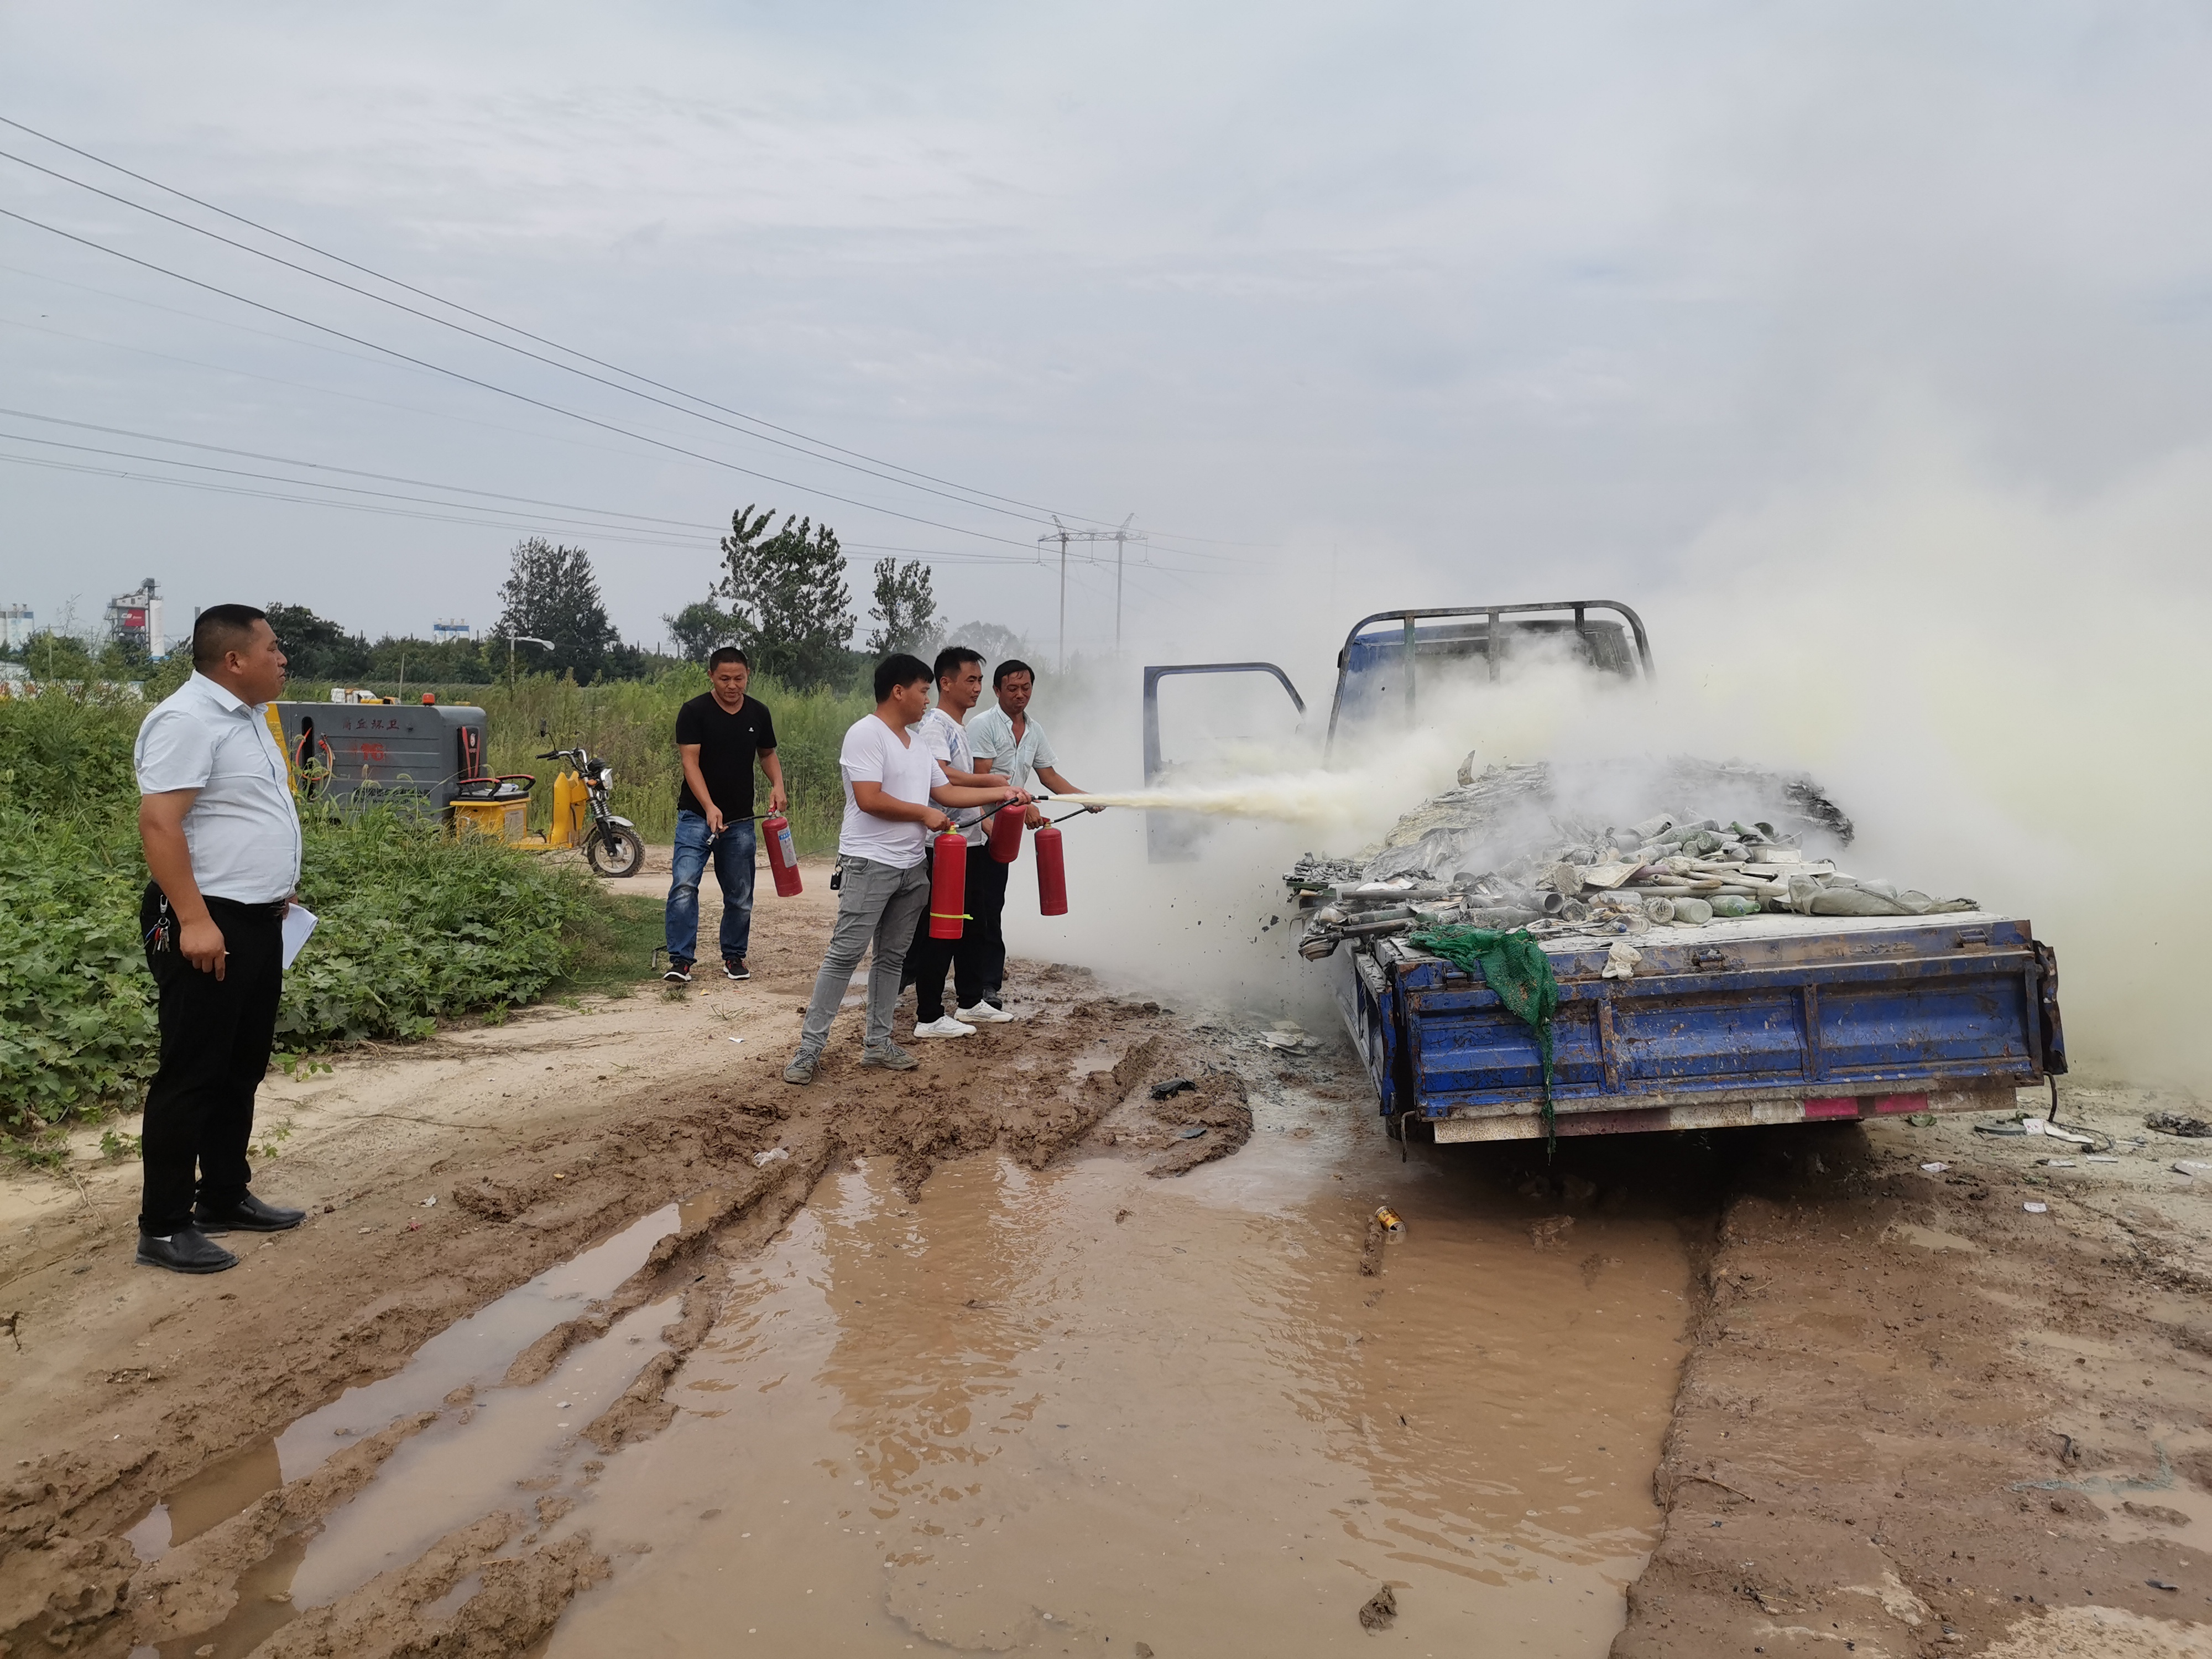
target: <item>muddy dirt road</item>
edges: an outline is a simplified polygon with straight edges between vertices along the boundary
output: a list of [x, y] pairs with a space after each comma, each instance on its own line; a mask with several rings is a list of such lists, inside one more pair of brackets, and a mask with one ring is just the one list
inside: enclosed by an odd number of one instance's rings
[[[0, 1601], [5, 1651], [124, 1656], [965, 1652], [1595, 1655], [2206, 1653], [2212, 1609], [2212, 1326], [2202, 1326], [2207, 1204], [2185, 1141], [2145, 1130], [2142, 1092], [2079, 1086], [2061, 1099], [2112, 1151], [1976, 1133], [1969, 1121], [1561, 1147], [1445, 1148], [1389, 1142], [1334, 1036], [1271, 1048], [1255, 1016], [1175, 1009], [1066, 969], [1026, 969], [1014, 1025], [929, 1046], [914, 1074], [858, 1072], [844, 1024], [812, 1089], [779, 1081], [829, 912], [820, 871], [800, 901], [761, 907], [752, 982], [542, 1009], [268, 1087], [263, 1121], [294, 1127], [257, 1184], [315, 1212], [217, 1279], [185, 1281], [130, 1267], [135, 1171], [85, 1158], [72, 1181], [0, 1183]], [[1406, 1218], [1401, 1239], [1369, 1237], [1381, 1202]]]

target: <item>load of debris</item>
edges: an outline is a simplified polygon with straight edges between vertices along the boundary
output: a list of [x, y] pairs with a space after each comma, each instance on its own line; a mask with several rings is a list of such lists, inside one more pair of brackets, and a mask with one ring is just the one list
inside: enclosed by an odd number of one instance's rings
[[[1851, 840], [1852, 823], [1808, 778], [1681, 757], [1651, 769], [1496, 764], [1407, 813], [1381, 842], [1348, 860], [1306, 856], [1284, 878], [1309, 912], [1300, 954], [1319, 961], [1348, 939], [1357, 944], [1441, 923], [1527, 931], [1535, 936], [1644, 934], [1656, 927], [1694, 927], [1768, 911], [1829, 916], [1914, 915], [1977, 909], [1972, 899], [1945, 899], [1841, 872], [1833, 859]], [[1628, 823], [1608, 822], [1601, 803], [1619, 796], [1625, 777], [1643, 799], [1694, 800], [1724, 817], [1659, 811]]]

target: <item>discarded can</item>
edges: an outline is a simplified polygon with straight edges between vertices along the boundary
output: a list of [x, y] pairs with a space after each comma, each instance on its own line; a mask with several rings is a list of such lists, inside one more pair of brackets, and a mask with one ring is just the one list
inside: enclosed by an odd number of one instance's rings
[[1386, 1205], [1378, 1207], [1375, 1212], [1375, 1218], [1391, 1237], [1403, 1237], [1405, 1231], [1405, 1225], [1402, 1220], [1392, 1208]]

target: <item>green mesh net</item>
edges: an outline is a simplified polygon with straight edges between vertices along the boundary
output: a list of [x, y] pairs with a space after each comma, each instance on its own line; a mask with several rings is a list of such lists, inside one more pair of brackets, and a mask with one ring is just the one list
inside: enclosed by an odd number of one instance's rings
[[1534, 938], [1524, 931], [1500, 932], [1449, 924], [1414, 930], [1407, 937], [1409, 944], [1448, 961], [1472, 976], [1479, 977], [1510, 1012], [1534, 1030], [1541, 1061], [1540, 1109], [1548, 1152], [1555, 1145], [1556, 1121], [1552, 1094], [1553, 1060], [1553, 1022], [1559, 1000], [1558, 985], [1549, 959]]

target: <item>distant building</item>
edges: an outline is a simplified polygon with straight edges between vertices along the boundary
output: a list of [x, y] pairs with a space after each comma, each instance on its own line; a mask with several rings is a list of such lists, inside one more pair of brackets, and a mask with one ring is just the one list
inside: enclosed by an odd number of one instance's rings
[[13, 605], [0, 609], [0, 651], [12, 652], [25, 647], [35, 630], [35, 614], [28, 605]]
[[465, 620], [441, 619], [434, 623], [434, 639], [439, 642], [469, 639], [472, 636], [471, 626]]
[[152, 657], [160, 657], [164, 653], [163, 605], [155, 580], [148, 576], [137, 590], [116, 596], [108, 602], [106, 613], [106, 635], [116, 643], [138, 646]]

